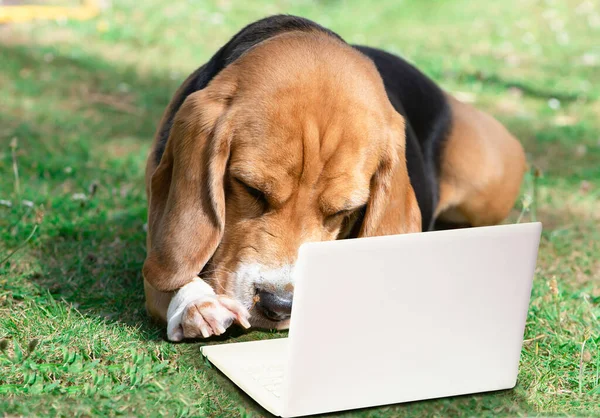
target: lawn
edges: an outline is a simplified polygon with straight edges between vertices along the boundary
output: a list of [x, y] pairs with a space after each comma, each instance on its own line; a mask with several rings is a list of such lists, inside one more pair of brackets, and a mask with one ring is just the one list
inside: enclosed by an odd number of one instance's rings
[[[600, 4], [592, 1], [407, 1], [270, 1], [235, 2], [230, 0], [174, 2], [119, 0], [95, 19], [86, 22], [56, 21], [0, 26], [0, 415], [101, 415], [255, 417], [267, 414], [200, 357], [201, 342], [177, 344], [166, 343], [163, 328], [152, 323], [144, 313], [141, 268], [144, 258], [146, 210], [143, 169], [153, 132], [171, 95], [187, 75], [206, 60], [242, 26], [265, 15], [281, 12], [303, 15], [333, 29], [349, 41], [382, 47], [408, 58], [449, 91], [498, 117], [523, 142], [531, 168], [509, 221], [539, 219], [544, 227], [516, 389], [349, 412], [339, 416], [383, 417], [430, 416], [600, 415], [600, 41]], [[280, 337], [278, 333], [254, 331], [246, 334], [233, 330], [230, 341]]]

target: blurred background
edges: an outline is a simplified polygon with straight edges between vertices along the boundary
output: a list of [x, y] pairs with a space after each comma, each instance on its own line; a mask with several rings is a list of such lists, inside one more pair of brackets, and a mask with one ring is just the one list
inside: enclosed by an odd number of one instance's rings
[[[217, 0], [157, 1], [40, 1], [0, 0], [0, 332], [13, 356], [16, 345], [24, 349], [36, 339], [30, 361], [81, 365], [77, 370], [55, 369], [51, 378], [17, 362], [0, 361], [0, 393], [10, 394], [4, 410], [14, 413], [34, 413], [48, 401], [43, 397], [20, 403], [17, 398], [28, 390], [51, 395], [73, 393], [83, 396], [67, 407], [90, 412], [119, 407], [130, 413], [203, 413], [216, 416], [244, 415], [255, 407], [200, 361], [193, 346], [174, 346], [162, 342], [162, 329], [149, 322], [144, 312], [140, 270], [144, 259], [146, 206], [143, 175], [146, 155], [161, 114], [180, 83], [242, 27], [259, 18], [280, 12], [304, 16], [339, 33], [348, 42], [375, 46], [403, 56], [454, 95], [496, 116], [523, 142], [531, 165], [510, 221], [542, 220], [544, 229], [518, 387], [511, 394], [483, 395], [452, 401], [434, 401], [380, 412], [384, 417], [415, 414], [502, 413], [597, 411], [599, 394], [600, 236], [600, 2], [588, 0], [540, 0], [498, 1], [442, 0], [316, 1]], [[112, 398], [113, 402], [86, 399], [99, 391]], [[269, 332], [234, 337], [239, 339], [270, 338]], [[146, 366], [158, 371], [135, 377]], [[34, 380], [29, 386], [23, 380], [33, 372]]]

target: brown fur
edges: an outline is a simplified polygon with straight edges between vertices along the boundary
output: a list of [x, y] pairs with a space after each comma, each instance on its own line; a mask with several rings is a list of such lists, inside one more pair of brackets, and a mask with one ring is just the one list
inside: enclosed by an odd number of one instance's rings
[[[389, 102], [380, 76], [371, 61], [346, 44], [320, 33], [290, 32], [273, 38], [255, 47], [218, 74], [206, 88], [189, 96], [177, 113], [164, 154], [158, 167], [154, 163], [156, 139], [148, 160], [146, 174], [149, 208], [148, 256], [143, 269], [147, 306], [151, 315], [164, 321], [172, 292], [189, 282], [204, 268], [206, 273], [203, 277], [220, 294], [232, 294], [235, 285], [233, 272], [238, 264], [251, 262], [273, 267], [293, 263], [302, 242], [335, 239], [349, 231], [356, 216], [333, 215], [343, 209], [356, 209], [368, 203], [359, 237], [421, 231], [421, 214], [408, 176], [405, 157], [404, 121]], [[490, 117], [452, 99], [455, 124], [445, 153], [442, 168], [442, 196], [438, 213], [454, 208], [477, 226], [495, 222], [503, 218], [514, 201], [519, 173], [511, 175], [506, 159], [522, 164], [522, 158], [502, 126]], [[270, 206], [267, 212], [238, 180], [265, 193]], [[194, 310], [186, 311], [185, 324], [193, 320]], [[190, 324], [186, 336], [200, 333]], [[507, 191], [500, 186], [506, 181], [513, 182]], [[328, 57], [326, 62], [318, 58], [325, 51]], [[182, 86], [171, 103], [182, 93]]]
[[436, 214], [441, 219], [450, 222], [465, 223], [475, 226], [494, 225], [504, 220], [515, 203], [526, 167], [525, 155], [521, 144], [493, 117], [449, 96], [453, 119], [453, 127], [444, 149], [441, 168], [440, 199]]

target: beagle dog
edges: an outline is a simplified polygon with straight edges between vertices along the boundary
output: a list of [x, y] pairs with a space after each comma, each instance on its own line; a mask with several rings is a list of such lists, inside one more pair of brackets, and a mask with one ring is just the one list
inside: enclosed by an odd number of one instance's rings
[[159, 125], [147, 163], [146, 176], [148, 207], [147, 257], [142, 269], [148, 313], [167, 324], [167, 336], [171, 341], [220, 335], [234, 322], [246, 327], [285, 329], [289, 324], [294, 286], [292, 275], [299, 246], [306, 242], [428, 231], [441, 224], [479, 226], [500, 223], [514, 206], [525, 170], [525, 155], [520, 143], [493, 117], [455, 99], [405, 60], [381, 50], [347, 44], [339, 35], [309, 20], [280, 14], [252, 23], [234, 36], [209, 61], [188, 77], [172, 98]]

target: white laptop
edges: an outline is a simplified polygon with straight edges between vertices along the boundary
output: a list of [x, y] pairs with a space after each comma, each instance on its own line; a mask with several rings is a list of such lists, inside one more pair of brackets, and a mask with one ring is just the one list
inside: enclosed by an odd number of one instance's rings
[[434, 398], [511, 388], [515, 386], [525, 325], [542, 226], [539, 222], [303, 244], [300, 249], [296, 266], [294, 300], [288, 338], [205, 346], [201, 352], [231, 380], [268, 411], [282, 417], [300, 416]]

